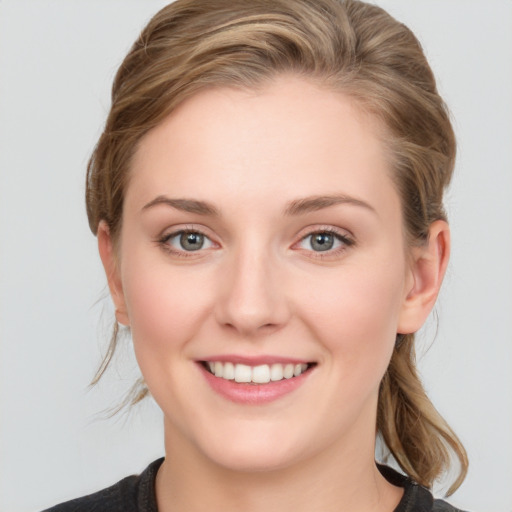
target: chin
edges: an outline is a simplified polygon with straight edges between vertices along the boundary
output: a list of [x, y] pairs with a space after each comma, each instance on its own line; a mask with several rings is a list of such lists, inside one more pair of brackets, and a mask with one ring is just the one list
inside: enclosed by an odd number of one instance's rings
[[292, 454], [276, 453], [271, 451], [265, 452], [258, 450], [253, 451], [245, 447], [240, 450], [231, 450], [211, 454], [211, 460], [225, 469], [236, 472], [251, 473], [258, 473], [278, 471], [285, 469], [293, 465], [298, 460]]
[[[278, 435], [270, 435], [264, 436], [260, 435], [251, 436], [237, 435], [224, 437], [223, 442], [209, 444], [201, 450], [213, 463], [226, 469], [238, 472], [264, 472], [281, 470], [292, 465], [301, 459], [304, 452], [298, 449], [300, 443], [296, 442], [285, 441]], [[229, 440], [229, 444], [225, 441]]]

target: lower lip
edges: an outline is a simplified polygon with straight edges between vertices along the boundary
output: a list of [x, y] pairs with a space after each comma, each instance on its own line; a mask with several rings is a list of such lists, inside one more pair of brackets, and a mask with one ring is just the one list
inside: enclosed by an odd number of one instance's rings
[[309, 376], [312, 370], [311, 367], [299, 376], [288, 379], [283, 379], [279, 381], [272, 381], [265, 384], [243, 383], [238, 383], [215, 376], [205, 369], [203, 365], [199, 362], [199, 366], [206, 380], [214, 391], [223, 397], [233, 402], [242, 404], [257, 405], [269, 403], [291, 393], [301, 386]]

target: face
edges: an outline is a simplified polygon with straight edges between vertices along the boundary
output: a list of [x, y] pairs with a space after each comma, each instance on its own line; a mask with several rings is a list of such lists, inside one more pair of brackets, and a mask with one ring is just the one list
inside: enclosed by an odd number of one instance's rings
[[376, 122], [359, 111], [349, 98], [294, 77], [283, 77], [257, 91], [218, 89], [204, 91], [189, 99], [143, 139], [135, 155], [125, 199], [122, 230], [115, 264], [108, 258], [108, 232], [103, 228], [100, 242], [120, 320], [131, 327], [137, 359], [149, 389], [165, 415], [166, 438], [176, 452], [207, 459], [224, 467], [248, 470], [281, 468], [317, 457], [345, 457], [366, 450], [373, 455], [378, 387], [389, 361], [397, 332], [405, 332], [407, 302], [415, 282], [404, 244], [400, 201], [393, 184]]

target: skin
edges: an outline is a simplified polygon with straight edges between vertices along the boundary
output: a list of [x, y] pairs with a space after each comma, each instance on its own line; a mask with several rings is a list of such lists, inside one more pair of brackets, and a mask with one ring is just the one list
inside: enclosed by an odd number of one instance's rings
[[[392, 511], [403, 493], [382, 478], [374, 463], [376, 411], [379, 384], [389, 362], [397, 333], [414, 332], [421, 326], [435, 302], [448, 260], [449, 233], [447, 224], [439, 220], [431, 226], [429, 242], [420, 247], [406, 247], [400, 201], [393, 184], [377, 121], [362, 113], [349, 98], [293, 76], [283, 76], [259, 90], [209, 89], [189, 98], [162, 123], [143, 138], [134, 157], [124, 205], [121, 236], [115, 250], [106, 225], [101, 222], [98, 237], [100, 251], [120, 322], [131, 327], [136, 355], [148, 387], [164, 414], [167, 458], [158, 474], [156, 489], [159, 511], [202, 510], [207, 506], [220, 510]], [[254, 405], [234, 403], [215, 393], [206, 381], [197, 362], [221, 355], [292, 357], [316, 363], [301, 387], [271, 403]], [[204, 248], [188, 252], [181, 247], [178, 232], [185, 229], [206, 235]], [[311, 244], [311, 233], [334, 231], [336, 243], [331, 251], [315, 251]], [[190, 203], [176, 202], [183, 199], [208, 203], [210, 210], [202, 208]], [[308, 209], [300, 201], [309, 197]]]

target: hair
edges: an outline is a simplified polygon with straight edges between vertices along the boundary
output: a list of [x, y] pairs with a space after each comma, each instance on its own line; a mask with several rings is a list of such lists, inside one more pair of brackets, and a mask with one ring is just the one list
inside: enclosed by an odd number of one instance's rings
[[[104, 130], [88, 163], [86, 190], [87, 211], [91, 230], [96, 234], [100, 220], [107, 222], [115, 246], [121, 230], [124, 193], [130, 178], [130, 162], [142, 137], [157, 125], [187, 98], [208, 87], [233, 87], [256, 88], [285, 73], [298, 75], [345, 94], [378, 119], [385, 128], [385, 143], [391, 158], [394, 181], [401, 199], [405, 234], [410, 245], [427, 241], [430, 223], [446, 217], [443, 207], [443, 192], [451, 180], [456, 150], [455, 138], [446, 106], [437, 91], [435, 79], [418, 41], [411, 31], [379, 7], [354, 0], [177, 0], [160, 11], [150, 20], [120, 66], [113, 84], [111, 108]], [[453, 465], [453, 454], [459, 462], [459, 473], [448, 494], [459, 487], [466, 475], [468, 463], [464, 447], [427, 397], [416, 370], [414, 334], [399, 334], [389, 366], [380, 386], [376, 428], [390, 453], [405, 473], [427, 488]], [[109, 348], [92, 383], [97, 382], [107, 368], [116, 348], [118, 327], [116, 322]], [[136, 403], [149, 393], [141, 378], [133, 388], [128, 402]]]

